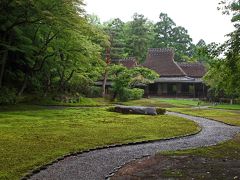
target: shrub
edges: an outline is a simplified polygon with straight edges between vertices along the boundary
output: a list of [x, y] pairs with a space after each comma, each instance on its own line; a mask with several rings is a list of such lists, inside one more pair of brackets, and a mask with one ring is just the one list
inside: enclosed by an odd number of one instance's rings
[[125, 88], [122, 90], [123, 91], [119, 93], [119, 100], [122, 101], [134, 100], [141, 99], [143, 97], [144, 91], [143, 89], [134, 88], [132, 89]]
[[141, 99], [143, 97], [144, 91], [143, 89], [133, 88], [134, 89], [130, 89], [130, 99], [134, 100]]
[[3, 86], [0, 90], [0, 103], [1, 105], [8, 104], [6, 105], [11, 104], [16, 104], [17, 98], [16, 91], [15, 89], [11, 89], [4, 87]]
[[166, 113], [166, 109], [160, 108], [156, 108], [156, 110], [157, 114], [162, 115], [164, 115]]
[[101, 87], [91, 86], [89, 89], [88, 93], [86, 93], [87, 97], [101, 97], [102, 93], [102, 88]]
[[116, 112], [116, 108], [114, 107], [110, 107], [106, 109], [108, 110], [106, 111], [112, 112]]

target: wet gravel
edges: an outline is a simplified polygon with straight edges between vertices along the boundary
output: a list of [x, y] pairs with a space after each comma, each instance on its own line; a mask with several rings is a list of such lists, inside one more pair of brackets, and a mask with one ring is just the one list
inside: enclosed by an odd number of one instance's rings
[[193, 148], [197, 147], [210, 146], [231, 139], [236, 133], [240, 132], [240, 127], [231, 126], [204, 118], [190, 116], [172, 112], [168, 112], [168, 114], [183, 117], [192, 120], [196, 122], [202, 127], [202, 131], [197, 135], [169, 140], [161, 140], [156, 142], [133, 145], [118, 147], [108, 148], [99, 150], [95, 150], [90, 152], [68, 157], [54, 164], [34, 175], [30, 179], [37, 180], [35, 179], [54, 180], [80, 180], [78, 179], [87, 180], [94, 180], [105, 179], [105, 177], [109, 175], [109, 173], [113, 172], [116, 167], [120, 166], [129, 161], [149, 155], [153, 155], [159, 151], [172, 150], [177, 150]]

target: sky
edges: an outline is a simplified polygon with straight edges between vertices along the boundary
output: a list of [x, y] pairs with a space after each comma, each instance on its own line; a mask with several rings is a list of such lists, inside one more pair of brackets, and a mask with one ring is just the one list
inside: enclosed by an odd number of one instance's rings
[[186, 28], [192, 38], [194, 43], [197, 43], [200, 39], [204, 39], [208, 43], [215, 42], [219, 43], [223, 43], [227, 38], [224, 36], [232, 31], [233, 31], [233, 27], [230, 16], [222, 15], [221, 11], [217, 10], [219, 0], [84, 0], [86, 6], [85, 8], [88, 14], [94, 14], [100, 17], [101, 23], [114, 18], [119, 18], [125, 22], [131, 20], [134, 13], [142, 14], [150, 20], [157, 23], [159, 16], [160, 12], [167, 13], [169, 17], [173, 19], [173, 20], [178, 26], [182, 26]]

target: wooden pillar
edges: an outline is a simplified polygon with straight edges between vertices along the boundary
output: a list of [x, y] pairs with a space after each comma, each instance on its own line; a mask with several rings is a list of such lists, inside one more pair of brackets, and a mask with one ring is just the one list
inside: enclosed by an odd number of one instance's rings
[[193, 88], [194, 98], [196, 98], [196, 84], [193, 84]]
[[167, 95], [168, 91], [167, 88], [167, 84], [165, 83], [163, 84], [162, 85], [162, 93], [163, 95]]
[[162, 85], [163, 84], [159, 83], [157, 85], [157, 95], [161, 96], [162, 94]]
[[181, 95], [181, 90], [182, 84], [181, 83], [177, 83], [176, 86], [177, 86], [177, 90], [176, 94], [179, 95]]
[[147, 85], [146, 87], [145, 85], [144, 92], [145, 96], [147, 96], [148, 98], [149, 94], [149, 85]]

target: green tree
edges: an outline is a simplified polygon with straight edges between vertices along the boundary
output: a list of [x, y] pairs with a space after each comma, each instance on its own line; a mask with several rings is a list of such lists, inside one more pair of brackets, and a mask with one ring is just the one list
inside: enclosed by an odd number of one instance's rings
[[129, 56], [136, 57], [136, 58], [139, 62], [143, 62], [144, 61], [146, 57], [147, 49], [150, 48], [151, 44], [150, 45], [152, 38], [153, 40], [153, 32], [151, 26], [154, 26], [148, 20], [148, 19], [144, 17], [144, 15], [139, 14], [135, 13], [133, 16], [133, 20], [126, 23], [126, 31], [127, 51]]
[[201, 39], [195, 46], [194, 53], [192, 57], [192, 60], [200, 62], [207, 64], [208, 63], [212, 60], [216, 58], [221, 54], [223, 50], [223, 46], [220, 46], [220, 44], [214, 43], [206, 44], [204, 40]]
[[184, 57], [186, 56], [191, 57], [193, 53], [193, 47], [192, 40], [189, 35], [187, 30], [184, 28], [180, 26], [176, 26], [176, 24], [168, 15], [164, 13], [160, 13], [159, 20], [160, 21], [155, 24], [155, 30], [154, 28], [155, 33], [155, 37], [153, 43], [152, 43], [154, 47], [158, 48], [160, 47], [161, 48], [170, 47], [175, 49], [175, 60], [178, 61], [184, 61]]
[[125, 33], [124, 29], [125, 23], [118, 18], [117, 18], [104, 23], [104, 29], [105, 31], [109, 36], [110, 41], [111, 45], [111, 59], [120, 59], [128, 56], [127, 55], [125, 48], [126, 48]]
[[[85, 76], [89, 78], [97, 78], [96, 73], [100, 74], [100, 69], [104, 64], [102, 60], [101, 53], [105, 47], [109, 44], [108, 37], [100, 28], [89, 23], [82, 8], [83, 4], [81, 0], [46, 0], [32, 1], [24, 0], [20, 1], [14, 0], [10, 1], [4, 0], [0, 2], [0, 20], [1, 24], [0, 29], [0, 63], [1, 67], [0, 72], [0, 89], [3, 85], [6, 87], [18, 89], [18, 94], [21, 95], [27, 88], [29, 93], [35, 91], [39, 92], [61, 89], [61, 91], [68, 91], [72, 79], [76, 79], [77, 76]], [[88, 74], [92, 71], [92, 75]]]
[[134, 88], [136, 85], [140, 83], [147, 84], [154, 81], [159, 75], [156, 72], [149, 69], [148, 68], [138, 67], [130, 69], [128, 69], [125, 67], [121, 65], [112, 65], [110, 71], [110, 76], [109, 76], [113, 83], [113, 90], [114, 94], [113, 99], [115, 99], [117, 97], [121, 99], [125, 99], [121, 96], [124, 96], [126, 90]]
[[235, 30], [231, 33], [228, 35], [229, 39], [223, 46], [226, 48], [224, 60], [219, 60], [212, 64], [210, 64], [210, 69], [205, 78], [207, 84], [213, 89], [224, 92], [224, 94], [231, 98], [232, 99], [238, 97], [240, 97], [240, 26], [239, 24], [240, 20], [239, 15], [240, 17], [240, 1], [230, 1], [228, 5], [227, 3], [226, 5], [227, 1], [222, 1], [222, 2], [224, 6], [224, 11], [222, 12], [226, 13], [233, 12], [232, 22], [234, 22]]

